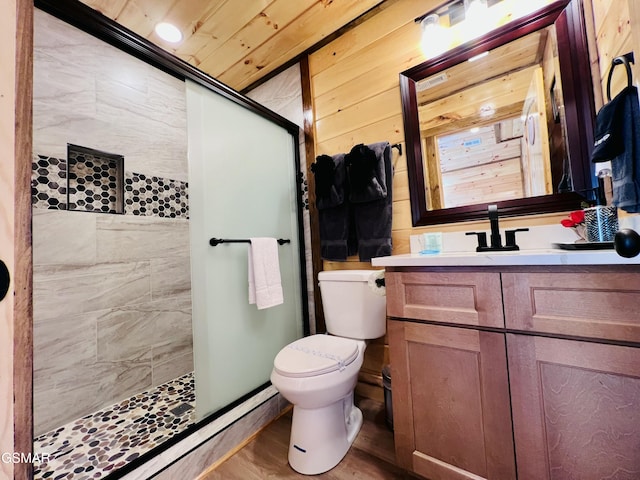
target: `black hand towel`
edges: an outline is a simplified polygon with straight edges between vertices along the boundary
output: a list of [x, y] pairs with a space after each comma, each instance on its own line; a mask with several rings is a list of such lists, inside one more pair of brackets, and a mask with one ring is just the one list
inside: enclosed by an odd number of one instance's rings
[[601, 108], [597, 115], [594, 135], [595, 137], [594, 148], [592, 152], [591, 158], [593, 162], [602, 162], [610, 160], [622, 153], [624, 149], [623, 134], [622, 111], [624, 107], [624, 102], [628, 92], [623, 91], [612, 100]]
[[613, 195], [612, 204], [630, 213], [640, 213], [640, 110], [637, 87], [628, 86], [599, 111], [596, 119], [595, 142], [592, 160], [596, 162], [611, 160], [613, 184]]
[[368, 146], [358, 145], [353, 148], [347, 157], [349, 182], [351, 190], [349, 197], [353, 206], [353, 213], [358, 245], [358, 252], [360, 261], [369, 261], [374, 257], [387, 256], [391, 255], [392, 248], [391, 239], [392, 215], [392, 181], [393, 177], [391, 157], [391, 148], [389, 142], [379, 142]]
[[352, 208], [347, 200], [348, 192], [348, 187], [344, 160], [345, 154], [338, 154], [333, 156], [323, 155], [319, 156], [311, 167], [315, 180], [316, 205], [319, 215], [321, 257], [328, 260], [343, 261], [356, 252], [356, 246], [355, 231], [352, 218]]
[[386, 178], [383, 151], [388, 142], [384, 142], [367, 146], [360, 144], [353, 147], [349, 154], [345, 155], [345, 162], [348, 174], [350, 189], [349, 198], [351, 202], [356, 203], [367, 202], [386, 198], [387, 194], [387, 180]]
[[334, 207], [342, 204], [345, 200], [345, 189], [346, 183], [344, 163], [343, 160], [345, 154], [341, 154], [334, 157], [327, 155], [321, 155], [316, 158], [316, 162], [311, 165], [311, 170], [314, 174], [315, 181], [316, 205], [319, 210]]

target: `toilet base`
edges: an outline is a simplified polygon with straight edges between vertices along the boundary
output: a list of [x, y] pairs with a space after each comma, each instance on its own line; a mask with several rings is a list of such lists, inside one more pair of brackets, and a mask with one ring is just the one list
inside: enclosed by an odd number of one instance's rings
[[353, 403], [353, 392], [351, 394], [328, 406], [315, 409], [302, 409], [294, 405], [288, 458], [290, 466], [299, 473], [309, 475], [319, 474], [328, 471], [337, 465], [346, 454], [360, 430], [363, 420], [362, 412]]

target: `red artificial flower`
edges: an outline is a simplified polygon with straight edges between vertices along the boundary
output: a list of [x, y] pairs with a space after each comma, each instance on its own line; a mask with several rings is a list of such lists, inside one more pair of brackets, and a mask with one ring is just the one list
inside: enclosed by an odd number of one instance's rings
[[584, 219], [585, 219], [583, 210], [579, 210], [570, 213], [568, 219], [561, 220], [561, 224], [565, 227], [575, 227], [584, 223]]

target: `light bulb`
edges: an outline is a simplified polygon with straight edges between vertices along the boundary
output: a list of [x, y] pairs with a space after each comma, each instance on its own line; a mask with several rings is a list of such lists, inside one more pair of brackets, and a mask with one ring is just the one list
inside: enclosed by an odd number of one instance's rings
[[494, 28], [494, 21], [492, 13], [488, 7], [486, 0], [465, 0], [465, 16], [463, 32], [466, 41], [476, 38]]
[[433, 58], [445, 52], [450, 47], [451, 39], [451, 35], [447, 28], [443, 27], [440, 23], [439, 15], [434, 13], [427, 16], [421, 22], [422, 33], [421, 46], [423, 53], [426, 58]]

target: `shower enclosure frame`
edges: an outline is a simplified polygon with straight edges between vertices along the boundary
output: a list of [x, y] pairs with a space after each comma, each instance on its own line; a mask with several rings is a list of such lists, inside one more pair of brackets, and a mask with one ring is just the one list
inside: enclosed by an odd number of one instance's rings
[[[89, 34], [182, 81], [191, 80], [283, 128], [292, 136], [292, 143], [295, 171], [300, 172], [299, 127], [294, 123], [231, 88], [105, 16], [76, 0], [34, 0], [35, 7]], [[184, 431], [176, 435], [118, 470], [118, 476], [125, 474], [141, 465], [151, 457], [160, 453], [220, 417], [225, 413], [270, 385], [269, 381], [218, 411], [191, 425]], [[295, 184], [297, 212], [300, 276], [300, 296], [303, 325], [302, 329], [305, 336], [310, 333], [303, 220], [302, 175], [297, 173]]]

